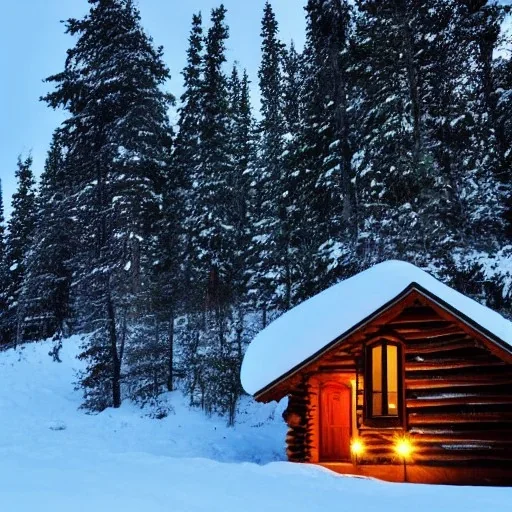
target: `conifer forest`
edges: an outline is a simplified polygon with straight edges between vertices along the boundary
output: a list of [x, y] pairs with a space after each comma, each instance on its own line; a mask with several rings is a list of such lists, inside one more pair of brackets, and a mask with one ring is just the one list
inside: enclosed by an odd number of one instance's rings
[[[90, 11], [84, 18], [67, 20], [70, 47], [60, 70], [45, 78], [48, 92], [40, 101], [67, 114], [63, 123], [56, 127], [41, 178], [36, 184], [30, 156], [12, 157], [18, 185], [7, 221], [0, 203], [0, 346], [6, 348], [53, 337], [51, 356], [58, 362], [61, 345], [71, 334], [84, 334], [80, 357], [87, 365], [77, 378], [86, 411], [100, 411], [132, 399], [158, 417], [168, 414], [158, 397], [169, 390], [182, 389], [191, 403], [234, 424], [242, 390], [238, 374], [245, 348], [257, 332], [282, 313], [329, 286], [383, 260], [402, 259], [424, 268], [451, 286], [511, 318], [512, 312], [512, 48], [501, 27], [512, 15], [510, 3], [493, 0], [309, 0], [306, 7], [307, 31], [304, 50], [280, 39], [279, 22], [269, 1], [264, 7], [261, 22], [261, 62], [257, 76], [248, 76], [242, 65], [228, 66], [229, 14], [222, 4], [208, 13], [192, 13], [186, 67], [170, 74], [163, 49], [154, 45], [132, 0], [88, 0]], [[169, 89], [181, 80], [184, 94], [176, 98]], [[177, 122], [171, 122], [170, 110], [177, 109]], [[255, 108], [254, 90], [262, 100]]]

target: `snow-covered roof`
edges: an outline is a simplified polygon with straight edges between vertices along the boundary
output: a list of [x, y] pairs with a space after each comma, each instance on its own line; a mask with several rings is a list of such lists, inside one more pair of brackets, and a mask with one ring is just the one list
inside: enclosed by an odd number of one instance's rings
[[241, 381], [246, 392], [254, 395], [295, 368], [338, 338], [348, 332], [399, 296], [403, 292], [412, 285], [417, 285], [447, 304], [498, 339], [512, 347], [512, 323], [497, 313], [445, 285], [426, 272], [411, 264], [401, 261], [391, 260], [376, 265], [354, 276], [331, 287], [297, 306], [284, 314], [264, 329], [256, 336], [247, 349], [241, 369]]

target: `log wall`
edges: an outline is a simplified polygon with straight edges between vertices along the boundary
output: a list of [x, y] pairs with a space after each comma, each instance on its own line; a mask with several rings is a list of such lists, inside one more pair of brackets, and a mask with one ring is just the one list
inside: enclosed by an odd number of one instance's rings
[[307, 443], [307, 412], [309, 400], [306, 383], [303, 381], [295, 387], [293, 391], [288, 396], [288, 407], [282, 415], [288, 426], [288, 430], [286, 438], [286, 451], [289, 462], [309, 462]]
[[361, 397], [364, 401], [364, 380], [360, 381], [358, 408], [359, 427], [367, 449], [365, 459], [369, 462], [391, 462], [397, 459], [392, 449], [396, 438], [406, 431], [414, 447], [412, 458], [413, 463], [444, 466], [459, 465], [512, 465], [512, 366], [493, 354], [483, 342], [470, 335], [464, 327], [440, 315], [430, 307], [419, 303], [407, 308], [381, 328], [381, 332], [399, 337], [404, 343], [404, 429], [383, 429], [367, 428], [362, 414]]
[[[408, 463], [423, 466], [508, 468], [512, 467], [512, 365], [498, 356], [481, 337], [449, 315], [440, 314], [439, 308], [432, 307], [424, 300], [411, 301], [394, 315], [376, 320], [313, 363], [301, 375], [300, 384], [294, 384], [285, 418], [288, 424], [287, 449], [289, 460], [297, 462], [319, 462], [319, 395], [322, 382], [333, 380], [349, 383], [353, 390], [353, 437], [360, 436], [365, 446], [365, 452], [358, 462], [362, 464], [401, 464], [402, 460], [394, 453], [394, 446], [397, 438], [407, 434], [415, 449]], [[403, 360], [403, 426], [377, 426], [365, 418], [364, 344], [377, 337], [390, 337], [401, 340]]]

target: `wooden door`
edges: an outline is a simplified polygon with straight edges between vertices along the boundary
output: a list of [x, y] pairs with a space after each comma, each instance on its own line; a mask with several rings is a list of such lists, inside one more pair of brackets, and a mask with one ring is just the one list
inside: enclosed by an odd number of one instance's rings
[[351, 396], [349, 388], [341, 384], [328, 384], [321, 389], [320, 398], [320, 457], [321, 461], [339, 461], [350, 460], [351, 408]]

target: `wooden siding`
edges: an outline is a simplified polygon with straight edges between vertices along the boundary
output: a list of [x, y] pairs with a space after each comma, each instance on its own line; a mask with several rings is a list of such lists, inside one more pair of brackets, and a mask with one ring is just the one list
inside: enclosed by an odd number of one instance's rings
[[[415, 448], [409, 464], [446, 467], [477, 467], [510, 468], [512, 463], [512, 364], [489, 346], [490, 342], [423, 297], [417, 295], [407, 298], [391, 312], [386, 312], [315, 361], [294, 377], [286, 415], [295, 419], [288, 422], [287, 451], [289, 459], [294, 461], [319, 462], [319, 395], [322, 384], [330, 381], [342, 382], [351, 387], [353, 394], [353, 437], [359, 436], [364, 443], [365, 453], [359, 459], [359, 464], [402, 464], [394, 451], [395, 439], [406, 434]], [[365, 345], [380, 337], [400, 341], [403, 360], [403, 393], [401, 426], [377, 425], [365, 416]]]

